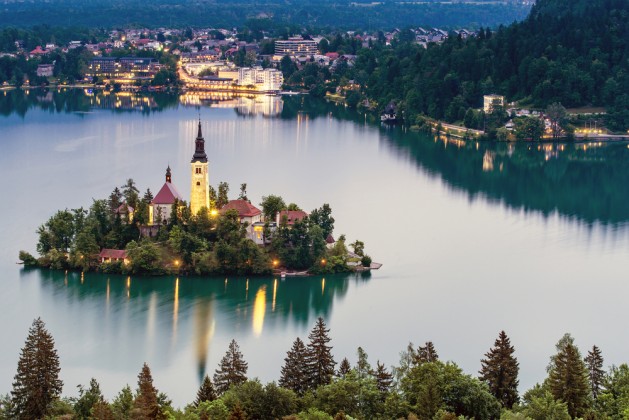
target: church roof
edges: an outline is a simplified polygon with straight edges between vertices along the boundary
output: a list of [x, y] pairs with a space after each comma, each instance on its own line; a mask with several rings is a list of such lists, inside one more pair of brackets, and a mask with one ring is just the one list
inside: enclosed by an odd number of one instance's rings
[[239, 217], [253, 217], [261, 214], [261, 211], [246, 200], [230, 200], [226, 205], [221, 208], [221, 213], [224, 213], [231, 209], [238, 211]]
[[280, 221], [285, 217], [286, 217], [288, 226], [289, 225], [293, 225], [296, 221], [299, 221], [303, 219], [309, 215], [305, 211], [299, 210], [283, 210], [279, 212], [279, 216], [278, 220]]
[[175, 199], [182, 201], [183, 200], [181, 196], [173, 184], [169, 182], [166, 182], [151, 202], [151, 204], [173, 204], [175, 201]]

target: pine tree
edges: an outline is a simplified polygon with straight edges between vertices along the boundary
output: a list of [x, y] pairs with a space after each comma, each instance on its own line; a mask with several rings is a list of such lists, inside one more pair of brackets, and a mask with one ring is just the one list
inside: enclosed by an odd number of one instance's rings
[[296, 338], [291, 349], [287, 353], [284, 366], [281, 369], [281, 377], [279, 381], [279, 385], [284, 388], [290, 389], [300, 396], [304, 394], [308, 387], [308, 378], [306, 366], [306, 362], [307, 350], [305, 345], [300, 338]]
[[372, 374], [372, 370], [371, 366], [368, 361], [368, 356], [362, 347], [358, 347], [357, 351], [358, 359], [356, 369], [359, 378], [366, 378]]
[[337, 376], [343, 378], [350, 372], [351, 368], [351, 366], [347, 358], [343, 358], [339, 366], [339, 370], [338, 371]]
[[600, 350], [595, 344], [592, 349], [584, 359], [588, 373], [589, 380], [591, 391], [591, 396], [596, 400], [602, 388], [605, 375], [603, 368], [603, 358]]
[[548, 380], [551, 392], [556, 400], [560, 400], [566, 403], [569, 414], [573, 417], [580, 417], [585, 413], [589, 405], [589, 396], [588, 373], [577, 347], [573, 344], [573, 340], [567, 333], [557, 345], [558, 353], [551, 358], [551, 363]]
[[79, 399], [75, 402], [74, 408], [77, 418], [82, 419], [89, 419], [91, 415], [91, 411], [95, 404], [104, 400], [99, 384], [94, 377], [90, 381], [90, 387], [86, 390], [83, 386], [79, 385]]
[[437, 361], [439, 358], [437, 353], [432, 342], [426, 342], [424, 347], [420, 346], [418, 349], [415, 363], [417, 364], [433, 362]]
[[333, 359], [331, 352], [332, 347], [327, 345], [331, 340], [328, 335], [329, 329], [327, 329], [323, 319], [319, 317], [313, 329], [309, 335], [309, 343], [307, 347], [308, 351], [306, 359], [306, 365], [308, 374], [310, 389], [316, 390], [319, 386], [329, 384], [334, 374], [334, 367], [336, 364]]
[[213, 376], [216, 392], [220, 395], [227, 391], [232, 385], [243, 383], [247, 380], [246, 372], [247, 374], [248, 364], [244, 360], [237, 343], [234, 339], [230, 343], [229, 347], [225, 355], [222, 359], [218, 368]]
[[59, 359], [54, 346], [54, 339], [46, 329], [43, 321], [38, 317], [33, 323], [21, 352], [11, 394], [11, 401], [14, 408], [11, 416], [20, 419], [43, 418], [54, 400], [58, 399], [62, 391], [63, 382], [58, 377], [60, 372]]
[[492, 348], [485, 355], [486, 359], [481, 360], [480, 380], [487, 383], [490, 391], [501, 403], [505, 407], [511, 409], [514, 404], [518, 402], [519, 398], [517, 389], [519, 383], [518, 379], [519, 365], [517, 359], [513, 356], [514, 348], [511, 344], [509, 339], [504, 331], [501, 331]]
[[387, 371], [384, 365], [377, 361], [377, 365], [375, 373], [376, 384], [379, 391], [384, 394], [388, 392], [391, 388], [393, 380], [393, 375]]
[[217, 399], [217, 396], [212, 383], [208, 375], [206, 375], [197, 393], [197, 397], [194, 403], [194, 406], [197, 407], [203, 402], [207, 401], [211, 402]]
[[132, 418], [137, 419], [157, 419], [160, 413], [158, 399], [158, 391], [154, 386], [150, 369], [145, 362], [138, 376], [138, 387], [132, 413]]

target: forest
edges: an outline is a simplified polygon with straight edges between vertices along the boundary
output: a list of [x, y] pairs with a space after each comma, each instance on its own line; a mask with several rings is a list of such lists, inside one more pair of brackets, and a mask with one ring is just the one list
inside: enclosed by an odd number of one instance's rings
[[94, 2], [75, 0], [53, 0], [55, 1], [5, 2], [0, 17], [0, 26], [26, 27], [41, 24], [65, 26], [84, 26], [96, 28], [123, 27], [131, 26], [157, 28], [209, 27], [228, 28], [241, 26], [250, 18], [267, 17], [277, 26], [295, 25], [309, 27], [332, 28], [346, 30], [390, 30], [396, 27], [424, 25], [450, 28], [488, 26], [495, 26], [523, 19], [530, 9], [530, 5], [514, 2], [433, 2], [366, 2], [295, 0], [284, 2], [258, 1], [254, 2], [237, 0], [218, 2], [203, 0], [162, 0], [147, 2], [136, 0], [109, 0]]
[[[629, 45], [626, 41], [629, 37], [629, 3], [622, 0], [602, 0], [569, 2], [562, 0], [539, 0], [525, 21], [494, 29], [482, 28], [477, 35], [466, 39], [453, 33], [443, 44], [430, 44], [425, 48], [415, 43], [412, 32], [403, 29], [389, 47], [382, 41], [373, 43], [371, 48], [354, 48], [350, 40], [342, 38], [330, 49], [357, 55], [354, 65], [338, 67], [334, 75], [346, 89], [345, 97], [349, 107], [361, 105], [368, 99], [366, 106], [381, 110], [391, 102], [395, 102], [409, 125], [421, 123], [422, 116], [453, 122], [463, 123], [469, 110], [482, 106], [482, 95], [494, 93], [504, 95], [509, 102], [514, 101], [520, 106], [542, 110], [555, 102], [567, 108], [590, 107], [606, 107], [606, 127], [624, 133], [629, 127]], [[313, 76], [311, 87], [325, 86], [325, 73], [312, 68], [305, 68], [288, 76], [308, 86], [307, 76]], [[482, 119], [470, 128], [482, 128]]]
[[518, 389], [520, 368], [515, 349], [506, 333], [501, 330], [493, 344], [480, 360], [478, 375], [467, 374], [454, 362], [441, 360], [432, 341], [416, 347], [411, 343], [400, 354], [400, 363], [388, 369], [381, 361], [371, 362], [365, 349], [358, 346], [353, 366], [345, 356], [339, 363], [335, 359], [330, 332], [323, 319], [319, 317], [305, 341], [297, 336], [279, 369], [279, 379], [265, 384], [249, 374], [247, 361], [236, 340], [232, 340], [212, 377], [206, 374], [196, 395], [190, 395], [190, 404], [180, 408], [174, 407], [168, 396], [157, 389], [149, 365], [141, 366], [135, 391], [127, 384], [110, 402], [105, 398], [95, 377], [86, 385], [79, 385], [79, 397], [62, 397], [64, 383], [59, 377], [61, 367], [53, 338], [39, 317], [33, 323], [21, 352], [11, 392], [0, 399], [0, 418], [103, 419], [215, 419], [220, 420], [273, 419], [294, 420], [393, 419], [423, 420], [490, 419], [518, 420], [625, 419], [629, 411], [629, 366], [624, 363], [605, 370], [602, 352], [595, 344], [584, 357], [569, 333], [557, 341], [555, 353], [550, 356], [545, 380], [521, 394]]

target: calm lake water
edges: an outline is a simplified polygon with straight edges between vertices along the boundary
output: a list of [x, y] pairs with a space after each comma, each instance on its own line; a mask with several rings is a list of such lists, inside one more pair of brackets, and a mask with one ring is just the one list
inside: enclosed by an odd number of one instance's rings
[[[154, 96], [98, 95], [78, 90], [66, 92], [0, 92], [0, 164], [4, 197], [0, 202], [0, 301], [3, 338], [0, 342], [0, 392], [9, 392], [19, 353], [32, 320], [41, 315], [55, 338], [61, 361], [65, 396], [77, 395], [76, 386], [97, 377], [109, 399], [127, 383], [134, 387], [142, 362], [149, 362], [158, 389], [165, 392], [180, 406], [193, 400], [202, 375], [214, 372], [231, 339], [236, 338], [249, 365], [249, 375], [265, 381], [277, 380], [287, 350], [297, 336], [305, 340], [317, 317], [322, 315], [331, 329], [334, 357], [356, 360], [356, 348], [362, 345], [374, 365], [377, 359], [393, 366], [410, 340], [417, 345], [432, 339], [442, 359], [456, 361], [467, 373], [476, 374], [482, 358], [502, 328], [510, 335], [520, 362], [521, 391], [542, 380], [556, 341], [570, 331], [584, 354], [594, 343], [602, 349], [607, 365], [629, 361], [628, 315], [629, 197], [628, 145], [503, 145], [449, 142], [398, 129], [385, 129], [343, 108], [301, 97], [244, 99]], [[289, 279], [259, 278], [136, 278], [22, 269], [16, 262], [19, 249], [35, 252], [36, 228], [58, 209], [89, 206], [93, 198], [103, 198], [131, 176], [141, 189], [159, 190], [168, 164], [173, 169], [173, 181], [184, 197], [189, 195], [189, 169], [199, 111], [202, 118], [212, 184], [228, 181], [233, 199], [244, 181], [253, 204], [259, 204], [263, 195], [277, 194], [309, 211], [329, 202], [336, 220], [335, 233], [366, 242], [366, 250], [383, 268], [366, 276], [338, 276]]]

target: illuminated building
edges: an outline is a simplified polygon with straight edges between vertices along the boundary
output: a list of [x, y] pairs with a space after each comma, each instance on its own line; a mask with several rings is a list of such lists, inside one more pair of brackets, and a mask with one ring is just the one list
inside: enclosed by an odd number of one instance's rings
[[280, 58], [287, 55], [291, 57], [310, 56], [318, 53], [318, 46], [317, 42], [312, 40], [305, 40], [301, 37], [292, 37], [287, 40], [279, 40], [275, 41], [275, 56], [279, 56]]
[[204, 140], [201, 127], [201, 122], [199, 119], [198, 128], [198, 134], [195, 140], [195, 152], [191, 161], [191, 182], [190, 209], [192, 214], [196, 215], [202, 207], [209, 209], [210, 205], [209, 198], [209, 181], [208, 160], [204, 148]]

